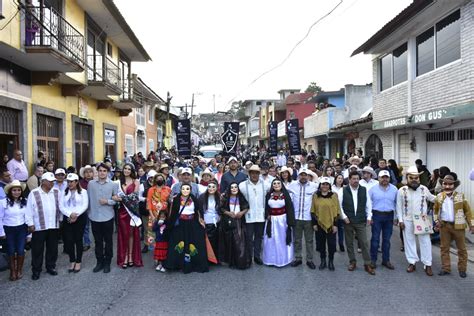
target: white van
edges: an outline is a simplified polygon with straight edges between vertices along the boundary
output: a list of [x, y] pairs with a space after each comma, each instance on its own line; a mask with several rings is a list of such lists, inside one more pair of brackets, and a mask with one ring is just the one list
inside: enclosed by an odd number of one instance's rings
[[205, 163], [209, 163], [211, 159], [212, 159], [223, 150], [223, 146], [219, 144], [215, 145], [208, 145], [200, 147], [200, 150], [199, 150], [202, 154], [203, 159], [207, 162]]

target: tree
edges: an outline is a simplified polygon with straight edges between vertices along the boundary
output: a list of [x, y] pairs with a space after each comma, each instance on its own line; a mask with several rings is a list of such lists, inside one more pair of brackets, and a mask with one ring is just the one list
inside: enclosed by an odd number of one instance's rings
[[323, 89], [319, 86], [318, 86], [316, 82], [311, 82], [309, 86], [306, 88], [305, 92], [309, 92], [314, 93], [321, 92], [322, 90]]

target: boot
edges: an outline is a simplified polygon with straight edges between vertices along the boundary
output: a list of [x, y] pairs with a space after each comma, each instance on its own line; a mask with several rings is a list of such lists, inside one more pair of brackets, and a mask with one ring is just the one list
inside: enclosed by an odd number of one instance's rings
[[328, 268], [330, 271], [334, 271], [335, 269], [333, 262], [333, 259], [329, 259], [328, 264]]
[[23, 267], [25, 256], [17, 256], [17, 262], [16, 260], [17, 268], [17, 278], [18, 280], [22, 278], [23, 276]]
[[10, 281], [15, 281], [17, 279], [16, 262], [16, 256], [11, 256], [9, 257], [10, 275]]
[[324, 270], [327, 266], [326, 262], [326, 258], [322, 258], [321, 261], [321, 262], [319, 266], [319, 270]]

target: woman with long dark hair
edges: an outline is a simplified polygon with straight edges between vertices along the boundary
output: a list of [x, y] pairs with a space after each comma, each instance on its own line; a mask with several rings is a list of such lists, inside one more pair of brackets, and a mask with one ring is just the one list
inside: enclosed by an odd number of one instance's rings
[[397, 181], [397, 184], [401, 184], [399, 186], [400, 188], [402, 186], [401, 182], [402, 182], [403, 175], [402, 177], [402, 172], [394, 159], [389, 159], [387, 164], [388, 168], [392, 170], [395, 177]]
[[28, 229], [26, 222], [26, 208], [27, 200], [22, 196], [26, 186], [17, 180], [15, 180], [4, 187], [6, 198], [0, 201], [0, 239], [6, 238], [7, 253], [10, 261], [10, 280], [14, 281], [22, 278], [23, 274], [23, 267], [25, 252], [25, 246]]
[[[122, 202], [118, 212], [118, 225], [117, 248], [117, 264], [124, 269], [135, 266], [139, 267], [143, 266], [140, 243], [140, 233], [139, 226], [142, 224], [138, 214], [136, 214]], [[129, 196], [136, 195], [137, 202], [140, 182], [137, 178], [134, 166], [132, 164], [126, 163], [123, 167], [122, 173], [120, 177], [120, 195], [125, 196]]]
[[294, 258], [293, 239], [292, 237], [295, 224], [295, 217], [293, 204], [289, 193], [284, 186], [280, 179], [273, 179], [270, 191], [266, 194], [265, 215], [266, 220], [265, 231], [263, 242], [263, 253], [262, 260], [265, 265], [273, 265], [278, 267], [282, 267], [291, 263]]
[[282, 184], [287, 188], [290, 183], [291, 185], [292, 179], [293, 170], [292, 169], [287, 167], [288, 166], [284, 166], [280, 169], [279, 173]]
[[[344, 222], [340, 217], [337, 221], [338, 234], [337, 237], [340, 251], [343, 252], [345, 251], [344, 242]], [[342, 190], [344, 186], [344, 176], [341, 174], [337, 174], [332, 185], [331, 190], [334, 193], [338, 194], [342, 194]]]
[[64, 216], [63, 223], [64, 248], [70, 259], [70, 267], [67, 271], [76, 273], [80, 271], [81, 267], [83, 248], [83, 240], [84, 232], [87, 221], [87, 215], [86, 211], [89, 203], [87, 191], [81, 188], [78, 175], [74, 173], [67, 174], [67, 187], [65, 190], [64, 195], [59, 204], [60, 210]]
[[164, 264], [165, 269], [177, 270], [181, 270], [185, 273], [196, 272], [208, 272], [207, 252], [205, 238], [205, 225], [202, 216], [202, 210], [199, 201], [191, 192], [191, 185], [183, 183], [179, 194], [173, 199], [169, 217], [170, 235], [167, 258]]
[[217, 255], [218, 251], [220, 220], [220, 202], [221, 198], [220, 194], [218, 190], [218, 185], [217, 180], [213, 179], [208, 182], [207, 189], [203, 194], [200, 195], [199, 200], [202, 206], [204, 222], [205, 222], [206, 232], [214, 252]]
[[245, 220], [245, 215], [248, 211], [249, 205], [246, 199], [240, 191], [237, 182], [232, 182], [229, 186], [221, 201], [221, 206], [220, 213], [222, 217], [223, 241], [219, 246], [219, 259], [224, 262], [229, 264], [230, 268], [246, 269], [250, 267], [252, 259], [250, 251], [247, 251]]

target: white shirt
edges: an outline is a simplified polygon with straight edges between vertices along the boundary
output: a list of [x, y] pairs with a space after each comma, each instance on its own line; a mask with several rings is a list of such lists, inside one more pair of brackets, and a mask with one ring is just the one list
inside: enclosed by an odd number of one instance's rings
[[[57, 191], [59, 196], [60, 194], [59, 190], [55, 188], [52, 189], [47, 193], [43, 191], [42, 187], [39, 187], [33, 190], [32, 190], [28, 197], [27, 205], [26, 220], [27, 225], [30, 226], [35, 225], [35, 231], [39, 231], [51, 229], [59, 229], [59, 224], [56, 219], [56, 203], [54, 191]], [[35, 196], [34, 192], [39, 192], [42, 203], [43, 208], [44, 220], [45, 227], [43, 229], [40, 225], [39, 215], [38, 211], [39, 211], [38, 207], [36, 203]], [[59, 200], [59, 204], [62, 202]]]
[[204, 185], [200, 184], [198, 185], [199, 189], [199, 194], [204, 194], [206, 191], [208, 187]]
[[61, 213], [68, 217], [73, 213], [76, 213], [78, 216], [83, 214], [87, 210], [89, 202], [88, 195], [86, 190], [82, 189], [80, 195], [76, 190], [74, 194], [74, 199], [71, 199], [72, 193], [70, 190], [67, 195], [63, 195], [61, 200], [59, 204]]
[[273, 176], [269, 175], [267, 175], [264, 179], [263, 175], [260, 175], [260, 180], [266, 182], [270, 187], [272, 182], [275, 178]]
[[342, 192], [343, 187], [337, 187], [336, 185], [332, 185], [332, 192], [337, 193], [339, 196], [339, 192]]
[[209, 196], [207, 203], [207, 208], [204, 212], [204, 220], [206, 224], [212, 224], [216, 225], [219, 220], [219, 217], [216, 210], [216, 202], [214, 196]]
[[364, 180], [366, 179], [361, 179], [359, 182], [359, 184], [367, 189], [367, 192], [374, 186], [379, 184], [379, 181], [377, 180], [372, 179], [368, 181]]
[[[195, 213], [195, 212], [194, 208], [195, 209], [194, 203], [193, 201], [190, 205], [186, 205], [183, 209], [184, 210], [180, 213], [183, 215], [190, 215]], [[182, 208], [181, 204], [180, 207]]]
[[[237, 204], [232, 203], [232, 199], [231, 198], [229, 202], [229, 206], [230, 210], [229, 211], [234, 213], [235, 214], [239, 213], [240, 211], [240, 204], [241, 203]], [[237, 199], [236, 201], [238, 201]]]
[[249, 205], [249, 209], [245, 216], [246, 216], [246, 223], [265, 222], [265, 197], [271, 185], [264, 181], [260, 180], [255, 184], [249, 180], [245, 181], [239, 184], [239, 189], [248, 201]]
[[288, 186], [288, 190], [292, 196], [292, 201], [294, 206], [295, 214], [295, 218], [298, 220], [311, 221], [311, 215], [310, 211], [311, 207], [313, 194], [317, 191], [318, 186], [313, 182], [308, 181], [304, 185], [299, 181], [294, 181]]
[[3, 226], [19, 226], [25, 224], [26, 220], [26, 206], [20, 207], [20, 203], [15, 202], [12, 206], [8, 205], [6, 199], [2, 199], [4, 200], [0, 200], [0, 236], [5, 236], [5, 234]]
[[60, 194], [64, 194], [64, 192], [67, 187], [67, 182], [65, 181], [63, 181], [62, 184], [60, 184], [57, 182], [54, 183], [54, 187], [52, 187], [57, 189], [62, 193]]
[[[366, 199], [367, 198], [365, 209], [367, 220], [371, 220], [372, 218], [372, 205], [370, 197], [370, 196], [367, 189]], [[357, 214], [358, 200], [358, 192], [359, 186], [355, 189], [354, 189], [350, 186], [349, 185], [350, 190], [351, 190], [354, 207], [355, 215]], [[338, 191], [338, 197], [341, 208], [341, 219], [346, 219], [347, 217], [343, 208], [343, 190]]]
[[[408, 221], [413, 221], [413, 214], [427, 214], [428, 210], [428, 202], [434, 202], [435, 196], [430, 193], [427, 187], [420, 185], [415, 191], [407, 186], [402, 187], [398, 190], [397, 199], [397, 217], [399, 222]], [[405, 198], [407, 201], [407, 207], [405, 207]]]
[[454, 204], [453, 195], [449, 196], [446, 196], [442, 205], [440, 217], [442, 221], [451, 222], [455, 222], [454, 209]]

